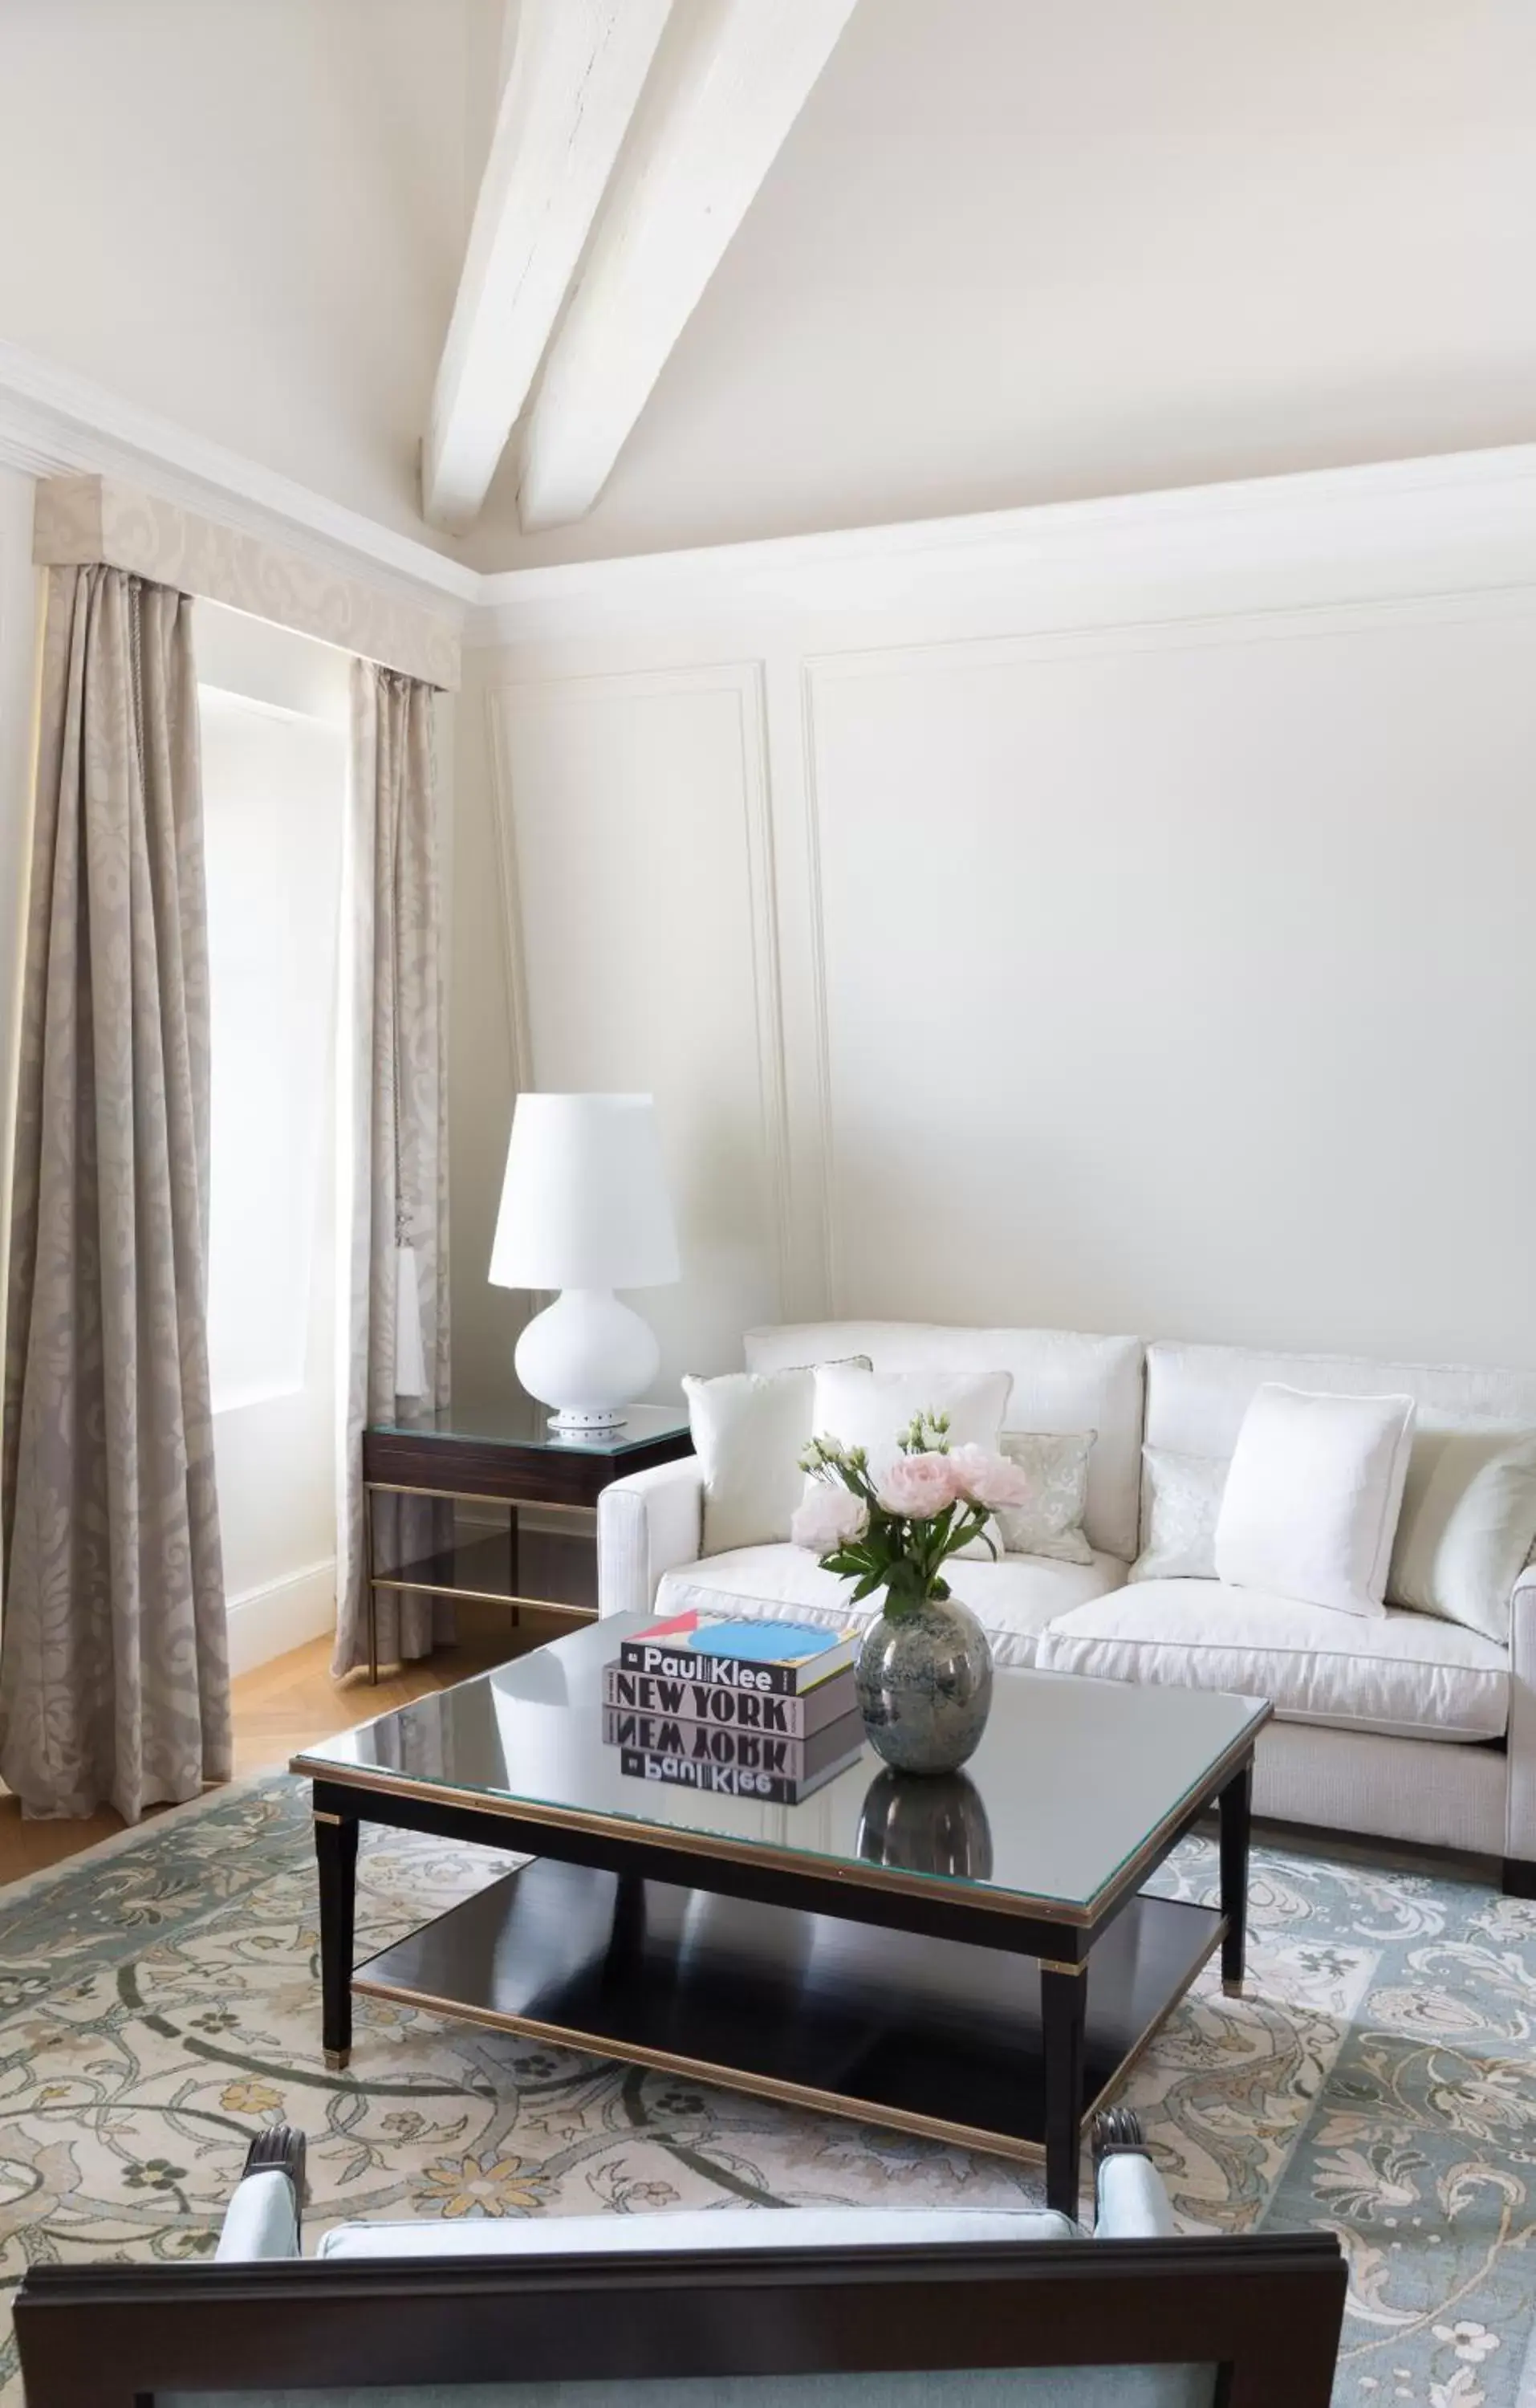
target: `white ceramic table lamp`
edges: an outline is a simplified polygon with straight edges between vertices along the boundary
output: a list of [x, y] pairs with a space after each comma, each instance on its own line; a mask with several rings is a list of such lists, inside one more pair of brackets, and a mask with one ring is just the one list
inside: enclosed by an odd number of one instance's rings
[[668, 1284], [681, 1277], [676, 1235], [666, 1188], [653, 1100], [647, 1096], [529, 1093], [517, 1099], [489, 1277], [495, 1285], [562, 1292], [524, 1327], [514, 1354], [517, 1376], [527, 1393], [554, 1407], [550, 1426], [571, 1433], [621, 1427], [625, 1405], [642, 1394], [657, 1375], [658, 1343], [644, 1319], [614, 1297], [613, 1289]]

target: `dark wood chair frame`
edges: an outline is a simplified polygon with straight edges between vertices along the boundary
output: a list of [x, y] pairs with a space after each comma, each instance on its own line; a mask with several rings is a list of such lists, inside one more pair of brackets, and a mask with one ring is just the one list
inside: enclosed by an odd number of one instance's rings
[[[1216, 2366], [1215, 2408], [1328, 2408], [1345, 2297], [1345, 2264], [1334, 2235], [1304, 2235], [895, 2247], [494, 2259], [423, 2258], [31, 2268], [15, 2306], [26, 2408], [151, 2408], [168, 2394], [490, 2383], [1188, 2363]], [[276, 2132], [254, 2143], [249, 2166], [283, 2168], [303, 2198], [303, 2138]], [[1133, 2118], [1100, 2118], [1096, 2154], [1141, 2146]]]

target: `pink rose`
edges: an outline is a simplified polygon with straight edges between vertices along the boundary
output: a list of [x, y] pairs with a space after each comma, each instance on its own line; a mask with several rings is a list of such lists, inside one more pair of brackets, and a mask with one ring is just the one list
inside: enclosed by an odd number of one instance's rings
[[792, 1516], [791, 1534], [793, 1542], [821, 1556], [835, 1552], [844, 1544], [862, 1539], [868, 1527], [868, 1509], [862, 1499], [841, 1485], [818, 1481]]
[[892, 1515], [907, 1519], [927, 1519], [935, 1517], [955, 1502], [959, 1493], [951, 1455], [935, 1451], [897, 1456], [878, 1481], [876, 1492], [881, 1508]]
[[948, 1457], [958, 1493], [971, 1504], [988, 1510], [1023, 1506], [1028, 1500], [1029, 1482], [1024, 1469], [1001, 1455], [994, 1454], [972, 1442], [953, 1450]]

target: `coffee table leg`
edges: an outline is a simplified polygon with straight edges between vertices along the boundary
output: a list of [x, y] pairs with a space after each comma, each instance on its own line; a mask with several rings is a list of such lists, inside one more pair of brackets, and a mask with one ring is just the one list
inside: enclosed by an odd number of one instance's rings
[[1058, 1966], [1042, 1961], [1041, 1975], [1045, 2086], [1046, 2195], [1049, 2208], [1074, 2217], [1078, 2214], [1086, 2016], [1087, 1966]]
[[1253, 1767], [1251, 1758], [1219, 1794], [1220, 1900], [1227, 1926], [1222, 1945], [1222, 1985], [1225, 1995], [1240, 1997], [1243, 1993]]
[[352, 2037], [352, 1998], [358, 1820], [316, 1811], [313, 1820], [319, 1882], [323, 2007], [323, 2043], [327, 2069], [343, 2071], [349, 2064]]

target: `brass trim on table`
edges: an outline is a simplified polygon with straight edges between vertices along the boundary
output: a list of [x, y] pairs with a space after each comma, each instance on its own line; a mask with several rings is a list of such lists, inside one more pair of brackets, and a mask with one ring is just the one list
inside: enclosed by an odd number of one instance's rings
[[498, 1495], [369, 1479], [362, 1483], [366, 1492], [422, 1498], [439, 1501], [493, 1506], [504, 1509], [510, 1506], [531, 1511], [596, 1515], [596, 1506], [535, 1497]]
[[1223, 1977], [1221, 1985], [1223, 1995], [1228, 1998], [1241, 1999], [1246, 1995], [1245, 1978], [1235, 1978]]
[[1162, 2027], [1188, 1993], [1221, 1943], [1227, 1930], [1227, 1917], [1219, 1916], [1209, 1942], [1186, 1974], [1142, 2031], [1086, 2111], [1084, 2121], [1096, 2114], [1114, 2093], [1140, 2060]]
[[837, 1886], [865, 1888], [915, 1899], [940, 1900], [1013, 1919], [1037, 1918], [1073, 1929], [1092, 1929], [1156, 1862], [1164, 1840], [1200, 1811], [1252, 1752], [1258, 1724], [1254, 1724], [1207, 1770], [1197, 1804], [1187, 1790], [1104, 1887], [1084, 1904], [992, 1889], [950, 1879], [907, 1875], [897, 1870], [667, 1826], [655, 1826], [617, 1813], [590, 1813], [572, 1807], [414, 1780], [367, 1768], [328, 1762], [301, 1752], [290, 1759], [290, 1772], [334, 1785], [416, 1800], [423, 1804], [441, 1803], [504, 1819], [651, 1844], [677, 1854], [759, 1868], [782, 1869]]
[[[954, 1899], [957, 1903], [1015, 1918], [1035, 1914], [1067, 1925], [1086, 1927], [1089, 1919], [1082, 1909], [1012, 1894], [1002, 1896], [929, 1877], [907, 1875], [842, 1858], [825, 1858], [766, 1842], [751, 1843], [712, 1834], [653, 1825], [616, 1813], [587, 1813], [581, 1810], [414, 1780], [367, 1768], [332, 1764], [300, 1754], [290, 1759], [290, 1772], [335, 1786], [454, 1807], [511, 1821], [656, 1845], [679, 1855], [767, 1869], [785, 1869], [838, 1887], [864, 1887], [915, 1899]], [[838, 1912], [830, 1905], [806, 1911]]]
[[319, 1823], [323, 1823], [339, 1828], [344, 1819], [342, 1816], [323, 1811], [317, 1810], [312, 1813], [312, 1821]]
[[837, 2094], [768, 2075], [750, 2075], [734, 2067], [635, 2043], [622, 2045], [574, 2028], [515, 2015], [353, 1974], [353, 1992], [589, 2053], [596, 2057], [685, 2075], [714, 2085], [865, 2123], [892, 2128], [1030, 2163], [1044, 2162], [1044, 2144]]
[[1041, 1971], [1075, 1977], [1084, 1976], [1087, 1972], [1089, 1960], [1085, 1958], [1075, 1961], [1062, 1961], [1041, 1957], [1036, 1960]]
[[1186, 1790], [1179, 1802], [1159, 1821], [1135, 1856], [1127, 1859], [1092, 1903], [1097, 1911], [1091, 1919], [1098, 1921], [1134, 1886], [1156, 1861], [1163, 1842], [1184, 1824], [1219, 1800], [1219, 1792], [1254, 1753], [1258, 1732], [1272, 1716], [1272, 1707], [1264, 1700], [1262, 1713], [1213, 1765], [1199, 1785], [1202, 1793], [1199, 1803], [1191, 1804], [1191, 1790]]
[[371, 1575], [371, 1587], [472, 1601], [482, 1601], [499, 1605], [526, 1607], [542, 1612], [566, 1614], [589, 1622], [599, 1618], [597, 1606], [557, 1601], [521, 1592], [476, 1588], [441, 1583], [405, 1579], [394, 1573]]

